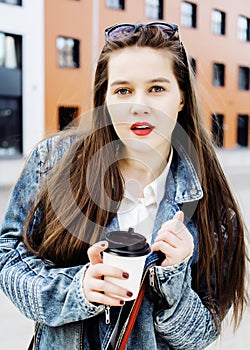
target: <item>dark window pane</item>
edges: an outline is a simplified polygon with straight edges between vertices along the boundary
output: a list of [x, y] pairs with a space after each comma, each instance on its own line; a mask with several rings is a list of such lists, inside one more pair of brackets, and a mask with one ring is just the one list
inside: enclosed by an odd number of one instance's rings
[[249, 75], [250, 69], [247, 67], [239, 67], [239, 85], [238, 83], [239, 90], [249, 90], [249, 85], [250, 73]]
[[17, 35], [6, 33], [4, 33], [0, 32], [0, 67], [2, 67], [10, 69], [17, 69], [21, 68], [22, 58], [22, 37]]
[[195, 28], [196, 28], [196, 23], [197, 5], [193, 3], [184, 1], [184, 2], [181, 3], [181, 23], [184, 27]]
[[224, 35], [225, 33], [225, 22], [226, 16], [224, 12], [217, 10], [213, 10], [212, 13], [212, 30], [214, 34], [219, 35]]
[[64, 37], [59, 36], [61, 37], [58, 37], [56, 42], [58, 55], [58, 63], [59, 67], [70, 68], [79, 68], [80, 66], [80, 41], [76, 39]]
[[163, 19], [163, 0], [146, 0], [145, 4], [146, 8], [146, 16], [147, 18], [158, 19]]
[[237, 142], [239, 146], [243, 147], [247, 147], [248, 145], [248, 134], [249, 120], [249, 116], [247, 115], [238, 115], [237, 135]]
[[21, 155], [22, 151], [22, 102], [21, 98], [16, 98], [0, 97], [0, 157], [8, 157], [17, 156]]
[[238, 19], [238, 39], [241, 41], [250, 41], [250, 19], [244, 16], [239, 16]]
[[79, 111], [79, 109], [77, 106], [73, 107], [65, 106], [60, 106], [59, 109], [59, 129], [62, 130], [66, 128], [78, 115]]
[[106, 6], [110, 8], [124, 10], [125, 8], [125, 0], [106, 0]]
[[1, 3], [7, 3], [5, 4], [15, 5], [22, 6], [22, 0], [0, 0]]
[[224, 86], [225, 78], [225, 68], [224, 64], [214, 64], [213, 67], [213, 85], [216, 86]]

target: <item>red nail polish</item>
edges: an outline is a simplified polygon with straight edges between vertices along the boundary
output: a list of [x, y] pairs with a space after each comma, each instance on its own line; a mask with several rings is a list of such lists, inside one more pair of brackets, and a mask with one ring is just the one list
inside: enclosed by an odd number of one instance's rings
[[127, 295], [128, 297], [132, 297], [133, 293], [129, 291], [127, 291]]
[[127, 272], [123, 272], [122, 275], [123, 278], [128, 279], [129, 278], [129, 274]]
[[120, 300], [120, 305], [124, 305], [124, 300]]

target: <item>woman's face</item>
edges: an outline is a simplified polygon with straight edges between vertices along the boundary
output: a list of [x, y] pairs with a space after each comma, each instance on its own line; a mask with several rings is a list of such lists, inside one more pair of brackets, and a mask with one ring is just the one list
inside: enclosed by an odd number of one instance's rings
[[116, 132], [126, 148], [126, 152], [148, 152], [152, 150], [160, 152], [161, 155], [166, 156], [169, 151], [169, 147], [173, 130], [176, 124], [178, 113], [183, 108], [183, 98], [176, 79], [173, 73], [171, 55], [166, 49], [158, 50], [147, 47], [138, 47], [134, 46], [121, 49], [114, 52], [110, 55], [108, 67], [108, 85], [106, 98], [106, 102], [109, 113]]

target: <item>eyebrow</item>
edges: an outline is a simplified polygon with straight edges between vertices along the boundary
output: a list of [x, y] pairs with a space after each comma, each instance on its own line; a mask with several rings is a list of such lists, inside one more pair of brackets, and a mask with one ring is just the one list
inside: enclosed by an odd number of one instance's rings
[[[169, 79], [162, 77], [158, 77], [160, 78], [155, 78], [148, 81], [146, 82], [149, 83], [158, 83], [156, 82], [165, 83], [171, 83]], [[111, 86], [120, 85], [127, 85], [130, 83], [127, 81], [123, 80], [120, 80], [112, 82], [110, 86], [113, 87]]]
[[170, 83], [170, 80], [166, 78], [162, 77], [158, 77], [160, 78], [156, 78], [148, 81], [148, 83], [154, 83], [159, 82], [166, 83]]
[[110, 86], [113, 87], [111, 86], [120, 85], [126, 85], [130, 83], [128, 81], [124, 81], [120, 80], [121, 81], [116, 81], [112, 82]]

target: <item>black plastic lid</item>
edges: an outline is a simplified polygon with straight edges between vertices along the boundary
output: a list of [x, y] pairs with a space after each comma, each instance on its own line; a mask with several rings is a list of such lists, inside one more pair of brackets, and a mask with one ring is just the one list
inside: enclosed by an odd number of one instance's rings
[[142, 235], [138, 233], [134, 232], [133, 228], [129, 228], [129, 231], [118, 231], [108, 232], [105, 234], [105, 238], [108, 242], [109, 246], [106, 252], [122, 256], [129, 256], [133, 257], [145, 255], [150, 252], [150, 245], [146, 242], [146, 238]]

